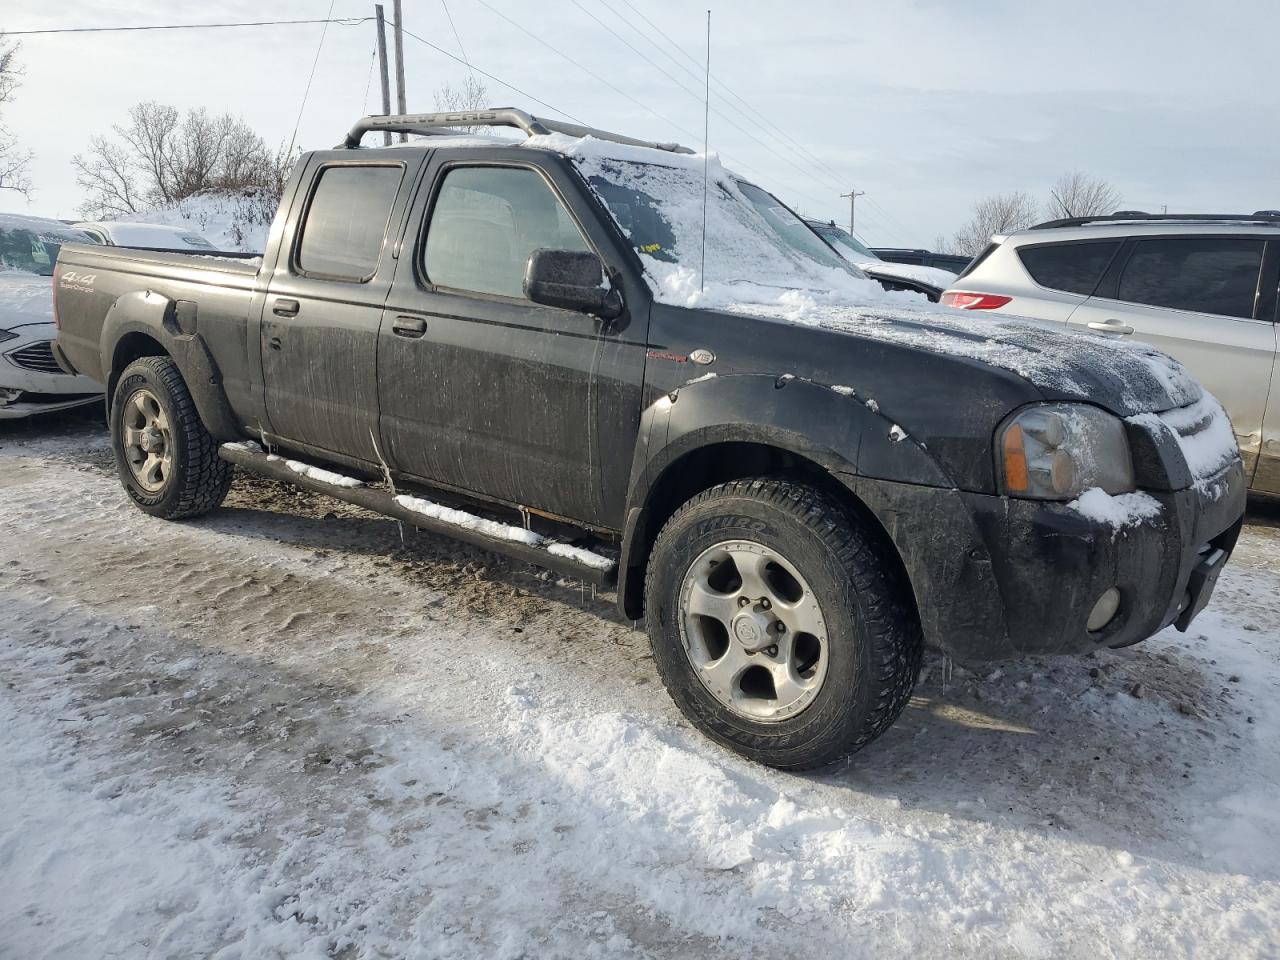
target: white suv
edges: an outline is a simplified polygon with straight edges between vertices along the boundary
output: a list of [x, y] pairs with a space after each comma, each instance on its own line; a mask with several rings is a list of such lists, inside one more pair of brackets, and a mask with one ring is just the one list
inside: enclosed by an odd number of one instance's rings
[[1278, 290], [1280, 283], [1280, 216], [1268, 213], [1249, 216], [1157, 215], [1129, 214], [1052, 221], [1008, 236], [996, 236], [943, 295], [941, 303], [970, 310], [989, 310], [1060, 322], [1111, 337], [1138, 337], [1179, 360], [1223, 403], [1231, 417], [1252, 491], [1280, 496], [1280, 372], [1277, 368]]

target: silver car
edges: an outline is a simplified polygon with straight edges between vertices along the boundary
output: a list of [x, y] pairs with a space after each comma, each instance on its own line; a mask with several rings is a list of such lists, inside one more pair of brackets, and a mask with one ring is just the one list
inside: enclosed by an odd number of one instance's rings
[[1231, 417], [1252, 492], [1280, 496], [1280, 373], [1277, 369], [1278, 289], [1280, 285], [1280, 217], [1269, 213], [1252, 215], [1207, 216], [1127, 214], [1053, 221], [1007, 236], [997, 236], [942, 296], [942, 304], [973, 310], [989, 310], [1060, 322], [1113, 337], [1142, 339], [1180, 361], [1222, 402]]

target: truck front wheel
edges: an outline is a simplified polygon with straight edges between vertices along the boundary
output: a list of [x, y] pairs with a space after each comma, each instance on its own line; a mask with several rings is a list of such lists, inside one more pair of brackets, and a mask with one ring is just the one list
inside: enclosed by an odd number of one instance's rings
[[160, 518], [173, 520], [200, 515], [220, 505], [227, 493], [232, 479], [232, 466], [218, 457], [217, 444], [201, 421], [188, 388], [176, 364], [169, 357], [151, 356], [136, 360], [122, 372], [113, 394], [110, 422], [114, 454], [120, 479], [133, 502], [143, 511]]
[[832, 498], [810, 486], [780, 478], [727, 482], [697, 495], [678, 510], [663, 527], [651, 552], [646, 581], [646, 610], [653, 655], [664, 684], [683, 713], [706, 734], [751, 759], [784, 769], [808, 769], [838, 760], [872, 741], [894, 722], [908, 701], [922, 661], [922, 635], [906, 579], [885, 540]]

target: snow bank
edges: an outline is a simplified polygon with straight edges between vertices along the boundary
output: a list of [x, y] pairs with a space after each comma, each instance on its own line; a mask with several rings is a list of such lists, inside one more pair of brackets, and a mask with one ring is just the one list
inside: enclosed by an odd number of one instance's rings
[[1137, 525], [1144, 520], [1157, 518], [1162, 512], [1162, 505], [1149, 494], [1140, 492], [1112, 495], [1095, 486], [1086, 491], [1067, 506], [1089, 519], [1118, 528]]
[[207, 237], [215, 248], [222, 250], [261, 253], [265, 248], [266, 238], [278, 204], [278, 197], [266, 190], [254, 189], [243, 191], [209, 190], [174, 203], [117, 218], [129, 222], [163, 224], [192, 230]]

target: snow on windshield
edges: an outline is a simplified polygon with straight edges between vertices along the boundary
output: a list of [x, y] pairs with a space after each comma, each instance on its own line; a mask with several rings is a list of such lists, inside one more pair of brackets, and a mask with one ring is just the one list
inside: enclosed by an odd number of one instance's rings
[[684, 306], [715, 306], [760, 299], [773, 300], [786, 290], [805, 289], [830, 294], [838, 291], [843, 302], [861, 304], [886, 303], [886, 292], [825, 247], [794, 215], [771, 196], [726, 172], [714, 154], [706, 164], [705, 281], [703, 274], [704, 163], [701, 155], [678, 154], [593, 140], [554, 136], [529, 138], [527, 146], [553, 148], [571, 158], [640, 257], [658, 301]]

